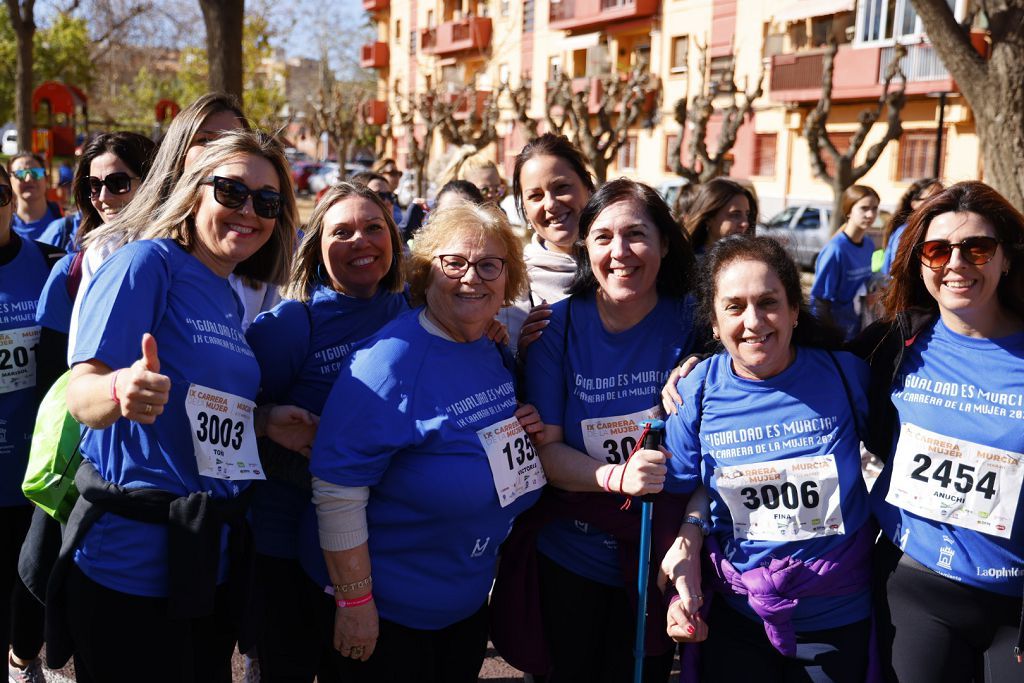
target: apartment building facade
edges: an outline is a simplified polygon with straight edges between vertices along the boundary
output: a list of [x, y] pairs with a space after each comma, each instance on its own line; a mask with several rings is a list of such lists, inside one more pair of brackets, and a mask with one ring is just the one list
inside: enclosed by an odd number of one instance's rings
[[[904, 134], [890, 144], [862, 181], [879, 191], [884, 206], [892, 206], [913, 180], [938, 173], [947, 182], [981, 177], [982, 169], [971, 111], [925, 35], [910, 0], [520, 0], [362, 0], [377, 28], [377, 40], [362, 47], [362, 63], [378, 73], [378, 97], [365, 111], [370, 120], [387, 126], [387, 153], [405, 163], [409, 131], [398, 121], [397, 109], [412, 93], [435, 92], [441, 96], [467, 87], [481, 99], [504, 83], [531, 85], [530, 113], [544, 131], [545, 89], [554, 73], [561, 72], [573, 79], [573, 88], [594, 91], [602, 77], [646, 63], [659, 83], [658, 111], [631, 131], [608, 177], [628, 176], [654, 185], [677, 176], [669, 169], [670, 150], [689, 133], [673, 119], [674, 103], [693, 96], [705, 81], [717, 83], [717, 105], [731, 97], [722, 76], [733, 72], [738, 91], [755, 82], [763, 70], [763, 93], [754, 102], [731, 151], [731, 175], [749, 179], [757, 190], [766, 216], [790, 203], [829, 204], [831, 188], [815, 177], [802, 127], [820, 98], [825, 45], [830, 38], [837, 43], [828, 134], [839, 149], [845, 149], [858, 126], [858, 114], [876, 103], [897, 41], [908, 49], [900, 65], [906, 78], [907, 101], [902, 114]], [[509, 101], [503, 97], [496, 141], [484, 151], [507, 170], [526, 139]], [[716, 146], [722, 118], [718, 113], [708, 122], [707, 144]], [[861, 154], [884, 134], [884, 116], [869, 132]], [[948, 0], [958, 19], [968, 16], [970, 0]], [[704, 79], [697, 72], [699, 50], [706, 45], [708, 73]], [[439, 165], [450, 151], [438, 137], [432, 155]], [[984, 30], [970, 34], [975, 47], [984, 54], [987, 47]]]

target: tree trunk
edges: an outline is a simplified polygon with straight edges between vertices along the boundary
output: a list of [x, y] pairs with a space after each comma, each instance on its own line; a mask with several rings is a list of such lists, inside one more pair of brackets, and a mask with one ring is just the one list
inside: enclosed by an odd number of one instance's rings
[[26, 0], [23, 13], [20, 0], [6, 0], [11, 22], [16, 38], [15, 117], [19, 150], [31, 150], [33, 122], [32, 105], [33, 75], [33, 45], [36, 26], [34, 22], [34, 0]]
[[595, 180], [598, 187], [602, 185], [606, 182], [609, 163], [601, 154], [597, 153], [589, 156], [589, 160], [595, 176]]
[[233, 94], [242, 102], [243, 96], [243, 48], [244, 0], [199, 0], [205, 22], [207, 41], [207, 53], [209, 69], [208, 84], [211, 91]]

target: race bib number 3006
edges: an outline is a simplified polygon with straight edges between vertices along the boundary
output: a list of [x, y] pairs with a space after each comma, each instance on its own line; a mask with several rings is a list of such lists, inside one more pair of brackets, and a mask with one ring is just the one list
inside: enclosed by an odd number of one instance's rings
[[728, 508], [733, 520], [735, 538], [761, 541], [794, 541], [845, 533], [841, 507], [838, 471], [834, 455], [826, 455], [740, 465], [719, 467], [715, 469], [715, 486]]
[[496, 490], [501, 507], [505, 507], [526, 493], [541, 488], [547, 481], [538, 455], [530, 439], [523, 429], [517, 418], [512, 417], [479, 430], [477, 435], [487, 454]]
[[185, 406], [191, 428], [194, 447], [200, 475], [225, 480], [240, 480], [265, 479], [257, 449], [254, 427], [254, 403], [244, 398], [225, 392], [192, 383], [189, 388]]
[[921, 517], [1004, 538], [1010, 538], [1020, 498], [1024, 468], [1023, 455], [939, 434], [905, 422], [901, 428], [900, 436], [892, 463], [893, 472], [886, 501]]

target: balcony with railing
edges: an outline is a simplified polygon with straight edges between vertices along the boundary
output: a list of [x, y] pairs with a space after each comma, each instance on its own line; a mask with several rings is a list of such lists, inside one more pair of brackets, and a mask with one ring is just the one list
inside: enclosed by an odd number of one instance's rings
[[447, 94], [448, 102], [455, 105], [452, 116], [455, 120], [465, 120], [473, 116], [481, 117], [492, 94], [490, 90], [464, 90]]
[[361, 46], [360, 61], [361, 68], [386, 68], [389, 63], [389, 47], [386, 42], [379, 41], [367, 44]]
[[490, 45], [492, 30], [492, 23], [490, 17], [468, 17], [463, 19], [446, 22], [435, 27], [421, 28], [420, 35], [421, 49], [426, 52], [438, 55], [452, 54], [468, 50], [486, 50]]
[[390, 4], [390, 0], [362, 0], [362, 6], [364, 10], [368, 12], [377, 12], [387, 10]]
[[363, 103], [362, 108], [362, 116], [366, 123], [372, 125], [384, 125], [388, 119], [388, 111], [387, 102], [383, 100], [371, 100]]
[[657, 0], [553, 0], [550, 5], [549, 18], [550, 29], [565, 30], [593, 29], [603, 25], [637, 19], [651, 18], [656, 12], [659, 4]]

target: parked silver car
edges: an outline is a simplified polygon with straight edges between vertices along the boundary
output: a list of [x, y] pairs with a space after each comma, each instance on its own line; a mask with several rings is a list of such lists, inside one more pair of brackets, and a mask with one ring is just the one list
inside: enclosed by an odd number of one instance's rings
[[833, 235], [830, 225], [830, 207], [798, 204], [786, 208], [764, 223], [759, 225], [757, 229], [758, 234], [771, 237], [784, 245], [798, 264], [804, 268], [813, 270], [818, 254]]

